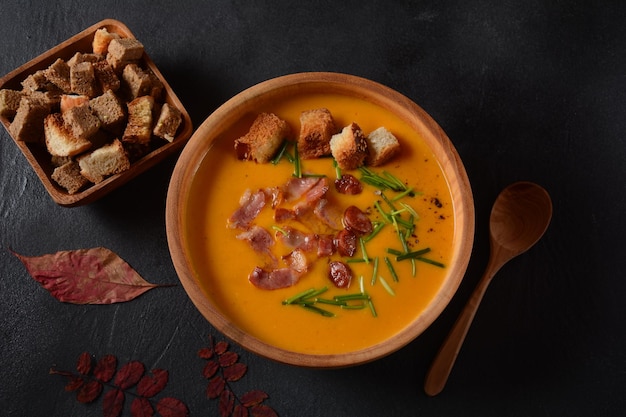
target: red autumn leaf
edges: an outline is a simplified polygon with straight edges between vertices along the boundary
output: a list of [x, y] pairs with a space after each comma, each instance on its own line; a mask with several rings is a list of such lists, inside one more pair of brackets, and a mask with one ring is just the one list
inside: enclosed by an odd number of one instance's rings
[[214, 399], [218, 397], [224, 389], [225, 385], [225, 380], [219, 375], [212, 378], [209, 382], [207, 389], [207, 396], [212, 399]]
[[170, 397], [167, 397], [160, 399], [156, 406], [157, 412], [163, 417], [187, 417], [189, 413], [187, 406], [181, 401], [175, 398]]
[[68, 383], [65, 387], [65, 390], [69, 392], [75, 391], [79, 389], [84, 383], [83, 379], [79, 377], [70, 377], [70, 381]]
[[203, 376], [208, 379], [212, 377], [216, 374], [219, 369], [219, 365], [217, 361], [213, 360], [209, 360], [206, 364], [203, 370]]
[[145, 398], [141, 397], [136, 397], [131, 404], [131, 413], [132, 417], [153, 417], [154, 413], [154, 410], [149, 400]]
[[12, 252], [25, 266], [31, 276], [60, 301], [77, 304], [106, 304], [129, 301], [151, 289], [160, 286], [146, 281], [123, 260], [113, 252], [105, 248], [99, 247], [90, 249], [82, 249], [71, 251], [62, 251], [41, 256], [29, 257]]
[[78, 359], [76, 368], [79, 373], [84, 375], [88, 375], [90, 373], [92, 365], [92, 359], [91, 355], [87, 352], [83, 352], [79, 357]]
[[248, 407], [262, 403], [268, 396], [264, 391], [258, 390], [252, 390], [242, 395], [240, 399], [241, 403], [245, 406]]
[[216, 354], [221, 355], [227, 351], [229, 346], [227, 342], [223, 341], [221, 341], [216, 344], [215, 345], [214, 349]]
[[78, 390], [77, 395], [77, 400], [82, 403], [89, 403], [93, 401], [98, 398], [102, 391], [103, 387], [102, 383], [98, 381], [94, 380], [86, 383], [82, 385], [82, 387]]
[[149, 398], [153, 397], [164, 389], [168, 381], [168, 371], [161, 369], [155, 369], [151, 371], [152, 375], [144, 375], [139, 382], [137, 388], [137, 394], [144, 397]]
[[103, 413], [104, 417], [119, 417], [122, 411], [125, 399], [125, 395], [123, 391], [118, 389], [112, 389], [105, 394], [103, 398]]
[[278, 415], [275, 410], [274, 410], [270, 407], [263, 405], [255, 405], [257, 406], [250, 407], [249, 410], [251, 416], [254, 417], [278, 417]]
[[224, 390], [220, 395], [219, 403], [218, 407], [219, 411], [221, 417], [229, 417], [232, 412], [234, 407], [235, 397], [231, 390]]
[[123, 390], [127, 389], [138, 383], [145, 371], [145, 367], [142, 362], [135, 361], [131, 361], [124, 365], [118, 372], [115, 378], [114, 384]]
[[116, 371], [117, 365], [117, 358], [112, 355], [105, 355], [97, 362], [94, 371], [94, 376], [100, 380], [104, 382], [109, 382], [112, 378]]
[[232, 382], [237, 381], [242, 378], [245, 374], [247, 370], [247, 365], [240, 363], [236, 363], [223, 369], [224, 378], [228, 381]]
[[220, 355], [219, 360], [220, 366], [225, 367], [229, 366], [233, 364], [238, 361], [239, 355], [236, 353], [231, 351], [227, 351]]
[[198, 351], [198, 356], [203, 359], [210, 359], [213, 355], [214, 352], [213, 349], [209, 348], [203, 348]]
[[240, 404], [237, 404], [234, 408], [232, 415], [232, 417], [248, 417], [249, 413], [247, 408]]

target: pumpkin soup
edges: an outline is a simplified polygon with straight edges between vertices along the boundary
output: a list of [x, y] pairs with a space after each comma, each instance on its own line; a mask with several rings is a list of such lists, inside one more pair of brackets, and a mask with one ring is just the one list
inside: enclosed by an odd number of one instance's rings
[[[334, 354], [360, 350], [373, 346], [405, 328], [420, 314], [435, 295], [447, 274], [446, 267], [452, 260], [455, 223], [452, 201], [446, 179], [434, 155], [418, 134], [394, 114], [372, 103], [343, 95], [321, 94], [295, 95], [257, 110], [275, 114], [290, 125], [293, 132], [298, 132], [301, 112], [323, 107], [330, 111], [338, 128], [356, 123], [366, 135], [382, 125], [400, 141], [401, 151], [383, 166], [343, 171], [329, 158], [293, 160], [297, 155], [295, 148], [288, 148], [290, 158], [284, 157], [275, 163], [260, 163], [239, 160], [233, 146], [234, 142], [249, 130], [257, 114], [249, 114], [215, 140], [196, 171], [183, 219], [186, 225], [184, 243], [190, 255], [193, 272], [205, 293], [234, 325], [264, 342], [286, 350], [311, 354]], [[280, 239], [293, 230], [321, 236], [333, 231], [313, 228], [305, 222], [277, 223], [275, 210], [267, 206], [255, 213], [252, 222], [276, 238], [269, 250], [258, 251], [238, 229], [228, 226], [228, 220], [240, 207], [240, 199], [250, 198], [256, 191], [284, 186], [294, 179], [295, 170], [305, 178], [324, 181], [329, 185], [327, 198], [341, 213], [350, 208], [354, 217], [366, 215], [372, 226], [357, 238], [355, 250], [350, 254], [333, 251], [322, 256], [308, 256], [305, 270], [292, 282], [269, 289], [253, 283], [252, 276], [271, 261], [282, 262], [293, 250]], [[363, 189], [357, 194], [338, 192], [333, 183], [344, 174], [350, 174]], [[338, 268], [338, 264], [349, 269], [352, 277], [347, 283], [329, 279], [329, 269]], [[377, 179], [396, 181], [404, 187], [396, 191], [375, 186]]]

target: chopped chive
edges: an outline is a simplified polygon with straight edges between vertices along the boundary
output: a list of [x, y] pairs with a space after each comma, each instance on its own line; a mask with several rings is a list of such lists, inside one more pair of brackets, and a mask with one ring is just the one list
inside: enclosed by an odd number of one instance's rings
[[377, 257], [375, 258], [374, 259], [373, 266], [373, 270], [371, 282], [371, 286], [375, 284], [378, 271], [378, 264], [379, 258]]
[[376, 200], [374, 204], [375, 206], [375, 207], [379, 212], [384, 220], [388, 223], [391, 223], [392, 216], [391, 216], [384, 211], [380, 205], [381, 204], [377, 201]]
[[301, 163], [301, 161], [299, 155], [297, 143], [294, 143], [294, 155], [293, 160], [294, 168], [294, 172], [292, 175], [297, 178], [302, 178]]
[[344, 309], [355, 310], [360, 309], [364, 309], [366, 305], [364, 304], [366, 303], [361, 303], [359, 304], [351, 304], [341, 305], [341, 308]]
[[385, 192], [381, 192], [380, 195], [382, 199], [386, 202], [391, 209], [391, 210], [395, 212], [397, 210], [395, 206], [392, 202], [384, 193]]
[[361, 293], [365, 293], [364, 284], [364, 278], [362, 274], [359, 278], [359, 285]]
[[391, 254], [394, 255], [399, 256], [404, 255], [404, 252], [391, 248], [387, 248], [386, 251]]
[[400, 205], [404, 207], [414, 218], [415, 219], [419, 219], [419, 216], [417, 212], [409, 205], [405, 203], [401, 202], [400, 201]]
[[415, 260], [417, 260], [442, 268], [446, 267], [445, 266], [444, 264], [437, 261], [432, 260], [427, 258], [420, 257], [416, 257]]
[[383, 175], [389, 179], [396, 186], [393, 189], [396, 191], [405, 191], [407, 188], [406, 184], [402, 182], [402, 181], [392, 174], [387, 171], [383, 171]]
[[318, 298], [316, 298], [316, 302], [323, 304], [335, 305], [339, 306], [344, 305], [347, 303], [344, 301], [338, 301], [334, 299]]
[[335, 301], [341, 301], [360, 300], [366, 300], [370, 299], [369, 295], [365, 293], [353, 293], [351, 294], [341, 295], [333, 297]]
[[279, 163], [283, 156], [289, 143], [287, 140], [283, 140], [283, 141], [279, 150], [275, 157], [271, 160], [271, 163], [275, 165]]
[[373, 238], [382, 230], [386, 223], [382, 222], [373, 222], [373, 229], [371, 233], [365, 237], [363, 238], [365, 242], [367, 242]]
[[431, 249], [429, 248], [426, 248], [419, 250], [405, 253], [397, 256], [395, 261], [401, 261], [406, 259], [417, 258], [431, 251]]
[[367, 261], [363, 258], [351, 258], [346, 260], [347, 263], [367, 263]]
[[301, 300], [312, 294], [316, 291], [313, 287], [309, 289], [301, 292], [293, 296], [288, 298], [281, 303], [285, 305], [292, 304], [293, 304], [300, 300]]
[[336, 159], [333, 158], [333, 166], [335, 169], [335, 174], [337, 179], [341, 179], [342, 178], [342, 174], [341, 169], [338, 164], [336, 160]]
[[329, 287], [325, 286], [315, 291], [305, 297], [302, 298], [305, 299], [310, 299], [318, 296], [324, 293], [329, 289], [327, 288]]
[[283, 234], [284, 235], [288, 235], [288, 232], [284, 229], [279, 226], [273, 224], [272, 229], [278, 232]]
[[377, 313], [374, 307], [372, 300], [368, 300], [368, 305], [373, 316], [373, 317], [377, 317]]
[[415, 194], [413, 188], [408, 188], [404, 191], [403, 191], [392, 198], [391, 201], [395, 202], [407, 196], [409, 196], [413, 197]]
[[322, 309], [313, 305], [304, 304], [300, 305], [305, 309], [322, 315], [322, 316], [329, 317], [335, 317], [335, 314], [327, 310]]
[[360, 246], [361, 248], [363, 261], [366, 263], [369, 263], [369, 258], [365, 247], [365, 243], [363, 239], [361, 238], [359, 238]]
[[395, 294], [394, 290], [393, 290], [382, 276], [379, 276], [379, 279], [384, 288], [390, 295], [395, 296]]
[[400, 281], [399, 280], [396, 272], [388, 257], [385, 257], [384, 260], [388, 268], [389, 269], [393, 279], [396, 282]]

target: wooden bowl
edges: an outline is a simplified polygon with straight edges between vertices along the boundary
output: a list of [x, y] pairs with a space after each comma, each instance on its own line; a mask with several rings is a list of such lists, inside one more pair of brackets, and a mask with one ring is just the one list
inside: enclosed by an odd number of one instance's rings
[[[282, 363], [313, 368], [332, 368], [350, 366], [365, 363], [387, 355], [404, 346], [418, 336], [438, 317], [458, 288], [470, 259], [474, 235], [474, 208], [471, 188], [463, 165], [454, 147], [444, 132], [428, 114], [412, 101], [397, 92], [375, 82], [349, 75], [334, 73], [302, 73], [279, 77], [263, 82], [240, 93], [225, 103], [206, 119], [192, 137], [180, 156], [172, 176], [167, 198], [166, 215], [167, 237], [173, 262], [180, 280], [190, 298], [197, 308], [212, 325], [228, 337], [245, 348], [259, 355]], [[405, 328], [386, 340], [359, 350], [337, 354], [311, 354], [293, 351], [275, 346], [247, 333], [238, 326], [214, 304], [200, 284], [201, 278], [193, 266], [193, 259], [187, 247], [185, 235], [194, 228], [185, 215], [190, 196], [191, 185], [203, 160], [210, 151], [215, 140], [231, 129], [240, 120], [247, 120], [275, 101], [302, 94], [337, 94], [367, 101], [390, 111], [421, 135], [436, 157], [443, 171], [450, 189], [455, 220], [452, 262], [447, 267], [447, 273], [430, 304]], [[214, 262], [220, 262], [219, 255], [215, 253]]]
[[[144, 68], [149, 68], [157, 76], [164, 86], [164, 101], [180, 110], [183, 119], [174, 140], [159, 147], [132, 164], [130, 168], [123, 172], [109, 177], [97, 184], [93, 184], [74, 194], [70, 194], [50, 178], [54, 168], [51, 162], [51, 158], [43, 144], [37, 143], [29, 143], [16, 140], [9, 131], [10, 120], [0, 116], [0, 120], [40, 179], [46, 190], [55, 202], [62, 206], [70, 207], [82, 205], [95, 201], [158, 163], [171, 154], [182, 148], [190, 137], [193, 130], [191, 120], [186, 110], [165, 79], [148, 55], [144, 52], [141, 63]], [[39, 70], [45, 69], [59, 58], [69, 60], [76, 52], [91, 53], [95, 30], [105, 27], [109, 32], [118, 34], [124, 37], [135, 38], [131, 31], [122, 23], [113, 19], [106, 19], [84, 30], [9, 73], [0, 79], [0, 89], [5, 88], [17, 90], [21, 90], [21, 82], [29, 75]]]

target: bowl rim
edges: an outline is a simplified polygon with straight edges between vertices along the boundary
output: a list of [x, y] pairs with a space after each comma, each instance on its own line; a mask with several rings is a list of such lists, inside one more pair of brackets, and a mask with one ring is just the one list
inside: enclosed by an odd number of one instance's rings
[[[69, 194], [54, 182], [39, 161], [38, 156], [42, 151], [38, 149], [32, 149], [30, 144], [15, 139], [9, 130], [10, 122], [5, 116], [0, 117], [0, 121], [4, 126], [7, 133], [20, 150], [31, 166], [54, 202], [63, 207], [73, 207], [88, 204], [102, 197], [114, 189], [126, 183], [155, 165], [177, 150], [181, 149], [193, 133], [193, 126], [189, 114], [161, 72], [145, 50], [142, 57], [143, 63], [157, 76], [164, 86], [164, 100], [181, 111], [182, 122], [177, 135], [172, 142], [166, 143], [150, 152], [132, 164], [130, 169], [108, 177], [98, 184], [92, 184], [88, 187], [74, 194]], [[97, 22], [49, 49], [0, 78], [0, 88], [10, 88], [18, 82], [18, 78], [48, 66], [60, 55], [66, 55], [80, 44], [88, 41], [93, 37], [96, 30], [104, 27], [108, 30], [129, 37], [136, 38], [129, 28], [119, 20], [108, 18]]]
[[[311, 368], [336, 368], [363, 364], [383, 357], [394, 352], [408, 344], [418, 336], [439, 316], [457, 290], [468, 266], [474, 240], [474, 206], [473, 197], [466, 171], [456, 150], [442, 128], [418, 105], [397, 91], [376, 82], [357, 76], [333, 72], [303, 72], [276, 77], [259, 83], [242, 91], [224, 103], [201, 124], [185, 146], [175, 166], [171, 177], [166, 200], [166, 234], [171, 257], [179, 279], [192, 302], [203, 316], [219, 331], [245, 349], [263, 357], [287, 364]], [[254, 108], [257, 104], [290, 91], [295, 92], [322, 86], [340, 93], [350, 94], [386, 107], [411, 126], [417, 129], [437, 156], [450, 186], [455, 213], [455, 240], [456, 262], [451, 266], [447, 277], [433, 300], [416, 319], [390, 339], [357, 351], [337, 354], [309, 354], [289, 351], [273, 346], [246, 333], [231, 323], [204, 295], [190, 267], [191, 261], [184, 248], [184, 208], [193, 178], [204, 157], [211, 148], [210, 144], [242, 116], [234, 111], [242, 106], [247, 109]]]

